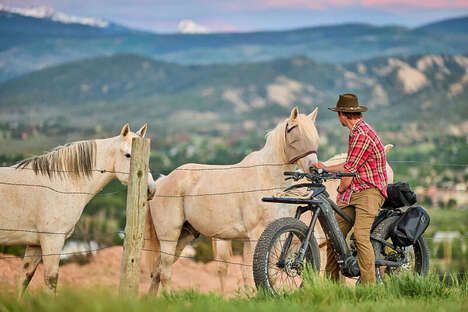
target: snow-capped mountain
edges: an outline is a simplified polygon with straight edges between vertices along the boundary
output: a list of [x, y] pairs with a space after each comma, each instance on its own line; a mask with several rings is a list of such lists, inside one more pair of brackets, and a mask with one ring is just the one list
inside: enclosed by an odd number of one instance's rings
[[11, 13], [29, 17], [40, 18], [45, 19], [49, 19], [53, 21], [68, 24], [79, 24], [88, 26], [104, 28], [109, 26], [109, 22], [102, 19], [89, 17], [80, 17], [69, 15], [65, 13], [57, 11], [47, 6], [38, 6], [27, 8], [15, 8], [0, 4], [0, 12]]
[[189, 34], [205, 34], [211, 32], [210, 29], [202, 25], [197, 23], [192, 20], [187, 19], [185, 20], [181, 20], [178, 25], [178, 29], [180, 33]]

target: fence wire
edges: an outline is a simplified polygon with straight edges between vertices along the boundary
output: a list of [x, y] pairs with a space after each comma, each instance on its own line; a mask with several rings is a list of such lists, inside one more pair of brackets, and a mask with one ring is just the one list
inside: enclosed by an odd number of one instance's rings
[[[15, 183], [4, 181], [0, 181], [0, 185], [27, 187], [35, 187], [47, 189], [61, 194], [78, 195], [105, 196], [109, 196], [127, 192], [125, 190], [112, 192], [100, 192], [96, 193], [82, 192], [71, 192], [59, 190], [47, 185], [20, 183]], [[214, 196], [240, 194], [246, 193], [263, 192], [283, 189], [287, 186], [282, 186], [278, 187], [262, 188], [257, 189], [227, 192], [196, 194], [186, 194], [182, 195], [174, 194], [158, 194], [154, 197], [170, 198], [187, 197]], [[260, 164], [240, 166], [232, 165], [224, 165], [211, 168], [177, 168], [173, 171], [218, 171], [223, 170], [246, 169], [260, 167], [275, 167], [289, 165], [288, 163], [267, 163], [265, 164]], [[436, 163], [424, 161], [408, 160], [389, 160], [389, 164], [404, 165], [415, 164], [435, 166], [458, 167], [467, 167], [468, 163]], [[84, 251], [54, 253], [37, 255], [31, 255], [28, 257], [35, 257], [39, 256], [43, 257], [52, 256], [77, 255], [88, 255], [106, 249], [122, 245], [110, 245]], [[64, 233], [23, 229], [0, 228], [0, 231], [21, 232], [26, 232], [39, 234], [66, 235], [70, 233]], [[184, 258], [195, 260], [195, 257], [171, 254], [160, 250], [152, 250], [143, 248], [142, 251], [161, 253]], [[214, 258], [210, 261], [220, 262], [228, 264], [251, 267], [253, 265], [229, 261]], [[102, 173], [123, 174], [129, 175], [129, 172], [115, 171], [100, 169], [91, 169], [90, 171]], [[212, 240], [219, 241], [225, 241], [256, 242], [259, 240], [243, 239], [235, 239], [229, 240], [213, 238]], [[0, 260], [13, 259], [18, 259], [18, 256], [0, 256]], [[110, 235], [122, 235], [123, 231], [106, 233]], [[31, 168], [22, 168], [8, 167], [17, 170], [35, 170]], [[60, 170], [50, 170], [61, 173], [72, 173], [72, 171]], [[318, 239], [326, 239], [326, 236], [314, 235]], [[159, 240], [167, 242], [177, 242], [177, 240]], [[432, 240], [434, 237], [428, 237], [427, 240]], [[468, 234], [461, 235], [464, 239]]]

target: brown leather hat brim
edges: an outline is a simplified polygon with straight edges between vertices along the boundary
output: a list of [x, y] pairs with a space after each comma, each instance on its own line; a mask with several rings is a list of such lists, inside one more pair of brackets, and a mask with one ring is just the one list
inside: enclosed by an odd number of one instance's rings
[[369, 109], [367, 107], [363, 106], [359, 106], [355, 108], [341, 108], [337, 107], [329, 108], [328, 109], [335, 112], [365, 112]]

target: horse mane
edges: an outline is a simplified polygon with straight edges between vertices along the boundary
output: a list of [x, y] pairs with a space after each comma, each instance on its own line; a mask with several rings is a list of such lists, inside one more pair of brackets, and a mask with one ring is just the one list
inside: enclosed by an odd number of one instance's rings
[[41, 155], [31, 157], [20, 162], [14, 166], [17, 169], [31, 168], [36, 175], [41, 174], [46, 175], [50, 178], [58, 177], [63, 178], [67, 175], [73, 178], [83, 176], [87, 177], [91, 176], [96, 163], [96, 142], [92, 140], [90, 141], [83, 141], [70, 143], [63, 146], [59, 146], [51, 151]]
[[[285, 136], [286, 126], [289, 119], [288, 118], [281, 122], [273, 129], [267, 132], [266, 137], [266, 142], [265, 147], [268, 148], [268, 152], [273, 154], [280, 155], [283, 160], [287, 161], [287, 157], [285, 151], [286, 140]], [[299, 114], [297, 117], [297, 121], [299, 128], [301, 134], [307, 136], [310, 141], [318, 143], [316, 148], [318, 147], [320, 139], [316, 128], [311, 120], [305, 115]]]
[[286, 143], [285, 133], [285, 129], [287, 121], [287, 119], [277, 125], [274, 129], [268, 131], [266, 135], [266, 139], [265, 148], [267, 149], [267, 153], [271, 155], [278, 155], [286, 162], [287, 158], [284, 147]]

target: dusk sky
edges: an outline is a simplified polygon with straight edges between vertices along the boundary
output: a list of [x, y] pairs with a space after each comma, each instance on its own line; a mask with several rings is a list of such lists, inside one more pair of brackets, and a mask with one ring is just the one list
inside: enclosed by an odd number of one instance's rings
[[163, 32], [178, 32], [183, 20], [188, 20], [189, 26], [212, 32], [223, 31], [243, 31], [289, 29], [301, 27], [350, 22], [361, 22], [379, 25], [386, 24], [397, 24], [407, 26], [417, 26], [425, 23], [450, 17], [468, 15], [468, 0], [411, 0], [320, 0], [316, 1], [298, 0], [240, 0], [236, 1], [212, 0], [169, 0], [165, 1], [155, 0], [33, 0], [0, 0], [0, 4], [16, 7], [26, 7], [40, 5], [46, 5], [70, 15], [98, 17], [134, 28]]

